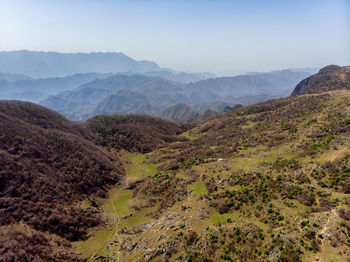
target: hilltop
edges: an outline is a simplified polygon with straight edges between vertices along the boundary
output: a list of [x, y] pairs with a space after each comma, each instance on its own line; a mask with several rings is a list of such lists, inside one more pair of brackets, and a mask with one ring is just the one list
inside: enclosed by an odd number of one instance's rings
[[334, 90], [350, 89], [350, 67], [348, 66], [341, 67], [336, 65], [330, 65], [321, 69], [318, 73], [307, 78], [301, 81], [296, 87], [292, 93], [292, 96], [304, 94], [320, 93], [323, 92]]

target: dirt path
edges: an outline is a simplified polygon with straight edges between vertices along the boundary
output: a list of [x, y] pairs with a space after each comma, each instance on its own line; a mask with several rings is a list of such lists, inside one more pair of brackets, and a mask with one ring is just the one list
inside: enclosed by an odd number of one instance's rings
[[343, 149], [335, 151], [329, 158], [328, 161], [332, 163], [333, 162], [345, 151], [346, 151], [346, 148], [343, 148]]
[[[335, 208], [331, 211], [329, 212], [329, 216], [326, 222], [324, 227], [323, 227], [317, 232], [317, 236], [320, 235], [322, 235], [329, 229], [333, 226], [335, 225], [335, 220], [337, 220], [338, 219], [337, 208]], [[318, 252], [322, 253], [323, 250], [325, 245], [326, 238], [324, 236], [321, 240], [320, 251]], [[320, 259], [319, 255], [316, 255], [314, 262], [324, 262]]]

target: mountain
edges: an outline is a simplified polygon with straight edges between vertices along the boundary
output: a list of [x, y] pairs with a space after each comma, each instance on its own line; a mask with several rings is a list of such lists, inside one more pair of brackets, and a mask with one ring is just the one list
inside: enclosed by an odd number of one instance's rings
[[163, 111], [161, 115], [163, 118], [178, 122], [186, 122], [190, 123], [191, 122], [195, 122], [198, 117], [199, 117], [199, 113], [193, 108], [188, 105], [183, 103], [179, 103]]
[[148, 100], [146, 96], [141, 93], [136, 92], [126, 89], [122, 89], [115, 94], [108, 96], [103, 100], [92, 108], [84, 116], [83, 114], [83, 119], [98, 115], [107, 114], [111, 115], [117, 112], [121, 115], [126, 114], [134, 114], [159, 115], [159, 109], [151, 105]]
[[137, 61], [129, 57], [122, 53], [107, 52], [107, 53], [98, 52], [94, 53], [69, 53], [45, 52], [21, 50], [22, 51], [0, 51], [0, 72], [20, 74], [35, 78], [63, 77], [75, 74], [92, 72], [104, 74], [105, 73], [132, 72], [147, 72], [160, 70], [160, 67], [156, 63], [147, 61]]
[[[66, 77], [60, 77], [40, 79], [32, 79], [24, 78], [20, 80], [20, 77], [17, 76], [12, 78], [17, 80], [15, 81], [0, 80], [0, 99], [12, 99], [23, 100], [33, 102], [39, 102], [45, 99], [51, 95], [55, 95], [58, 93], [76, 88], [83, 84], [90, 82], [95, 79], [101, 79], [106, 78], [111, 76], [112, 74], [85, 73], [87, 74], [78, 74]], [[1, 74], [0, 77], [1, 80]]]
[[350, 89], [350, 66], [346, 66], [342, 67], [335, 65], [330, 65], [321, 69], [318, 73], [307, 78], [301, 81], [295, 88], [292, 94], [292, 96], [303, 94], [321, 93], [326, 91], [346, 89]]
[[[65, 115], [73, 120], [83, 120], [98, 113], [102, 114], [121, 113], [125, 114], [129, 113], [152, 113], [157, 114], [158, 108], [165, 108], [180, 101], [186, 101], [185, 96], [181, 92], [181, 84], [168, 81], [158, 77], [150, 77], [139, 75], [115, 75], [105, 79], [97, 79], [80, 87], [68, 92], [62, 92], [55, 96], [51, 96], [40, 103]], [[132, 94], [145, 96], [139, 108], [143, 106], [146, 111], [134, 110], [134, 107], [138, 107], [135, 103], [131, 104], [127, 107], [123, 107], [123, 112], [109, 110], [105, 111], [105, 109], [118, 108], [114, 106], [115, 104], [115, 98], [119, 98], [115, 94], [124, 89], [124, 93], [128, 95], [130, 102], [132, 99]], [[134, 91], [128, 93], [125, 90]], [[113, 105], [106, 105], [111, 102]], [[104, 108], [99, 108], [100, 105]], [[142, 100], [136, 99], [140, 102]], [[149, 103], [150, 105], [144, 106]]]
[[[125, 170], [120, 160], [118, 151], [125, 150], [145, 153], [167, 143], [186, 140], [176, 135], [186, 130], [187, 125], [181, 125], [156, 118], [141, 116], [120, 117], [100, 116], [90, 120], [85, 124], [78, 124], [71, 122], [57, 113], [41, 106], [26, 102], [12, 101], [0, 101], [0, 217], [0, 261], [85, 261], [76, 253], [72, 253], [72, 243], [86, 239], [92, 227], [102, 227], [106, 222], [99, 207], [107, 196], [107, 192], [125, 179]], [[155, 132], [158, 136], [154, 137]]]
[[[208, 109], [216, 111], [221, 111], [226, 105], [243, 104], [249, 104], [289, 95], [294, 85], [310, 74], [302, 72], [295, 72], [287, 70], [265, 73], [232, 77], [211, 78], [206, 80], [185, 84], [166, 80], [160, 77], [150, 77], [143, 75], [128, 75], [118, 74], [105, 79], [97, 79], [68, 92], [64, 92], [47, 98], [39, 103], [61, 113], [73, 120], [84, 120], [97, 114], [126, 114], [130, 113], [145, 114], [149, 114], [161, 116], [160, 112], [177, 104], [187, 104], [191, 106], [195, 106], [200, 113], [204, 112]], [[132, 106], [122, 108], [115, 105], [116, 97], [107, 97], [114, 95], [122, 89], [128, 89], [135, 93], [129, 93], [129, 101], [131, 94], [143, 94], [148, 100], [144, 99], [138, 107], [134, 102]], [[167, 119], [181, 119], [179, 118], [172, 118], [167, 116]], [[191, 119], [187, 115], [184, 119]], [[104, 108], [99, 109], [100, 105]], [[113, 103], [108, 106], [107, 103]]]
[[238, 101], [232, 101], [236, 98], [250, 96], [255, 96], [264, 95], [270, 97], [268, 98], [288, 96], [299, 81], [310, 75], [308, 72], [297, 72], [289, 70], [282, 70], [280, 71], [274, 71], [266, 73], [259, 73], [247, 75], [243, 75], [232, 77], [228, 77], [212, 78], [189, 84], [186, 92], [193, 102], [197, 103], [206, 102], [212, 100], [222, 100], [226, 102], [232, 102], [236, 103]]

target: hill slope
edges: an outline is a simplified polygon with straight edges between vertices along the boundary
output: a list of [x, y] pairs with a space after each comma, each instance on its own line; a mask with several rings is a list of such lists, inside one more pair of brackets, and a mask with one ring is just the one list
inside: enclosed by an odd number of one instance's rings
[[154, 117], [142, 115], [130, 115], [126, 116], [112, 115], [100, 115], [95, 117], [94, 117], [87, 120], [84, 125], [91, 131], [99, 136], [99, 142], [101, 145], [114, 148], [118, 150], [124, 149], [130, 152], [135, 152], [146, 153], [173, 142], [187, 140], [178, 136], [178, 135], [191, 127], [189, 124], [179, 124]]
[[350, 89], [350, 67], [346, 66], [342, 67], [334, 65], [330, 65], [321, 69], [318, 73], [307, 78], [301, 81], [296, 87], [292, 93], [292, 96], [298, 95], [305, 94], [319, 93], [333, 90]]
[[[114, 232], [102, 242], [93, 236], [86, 241], [81, 242], [76, 246], [86, 256], [124, 261], [222, 261], [346, 261], [349, 253], [348, 242], [350, 231], [350, 144], [348, 138], [350, 134], [350, 91], [334, 91], [329, 93], [299, 96], [265, 102], [224, 114], [199, 124], [183, 134], [189, 140], [166, 145], [145, 155], [127, 155], [122, 158], [126, 168], [127, 184], [116, 188], [114, 201], [125, 201], [116, 212], [109, 209], [107, 203], [105, 216], [122, 217], [117, 223], [110, 220], [108, 224]], [[136, 159], [148, 159], [144, 163]], [[146, 170], [139, 173], [135, 175], [136, 170]]]

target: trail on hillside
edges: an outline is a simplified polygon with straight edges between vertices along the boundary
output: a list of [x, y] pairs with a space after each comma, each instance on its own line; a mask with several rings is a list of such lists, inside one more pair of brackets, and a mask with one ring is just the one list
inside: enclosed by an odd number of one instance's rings
[[[320, 251], [318, 252], [322, 253], [324, 249], [325, 245], [326, 238], [324, 235], [324, 233], [328, 231], [335, 223], [336, 221], [339, 217], [336, 211], [337, 211], [337, 208], [330, 210], [329, 212], [329, 216], [326, 222], [324, 227], [323, 227], [317, 232], [317, 236], [320, 235], [322, 235], [323, 236], [321, 240]], [[316, 255], [314, 262], [323, 262], [319, 256], [320, 255]], [[326, 262], [325, 260], [324, 262]]]

